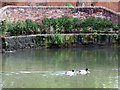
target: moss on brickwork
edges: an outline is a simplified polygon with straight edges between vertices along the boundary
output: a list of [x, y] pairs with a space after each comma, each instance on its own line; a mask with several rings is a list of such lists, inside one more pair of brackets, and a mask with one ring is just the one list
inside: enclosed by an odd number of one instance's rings
[[39, 45], [45, 45], [46, 37], [44, 36], [36, 36], [35, 41], [36, 44]]
[[74, 42], [74, 35], [67, 35], [63, 36], [63, 43], [67, 43]]
[[80, 35], [74, 35], [74, 41], [77, 42], [82, 42], [82, 36]]
[[43, 48], [52, 47], [50, 46], [54, 47], [58, 46], [59, 47], [69, 47], [70, 45], [70, 48], [72, 44], [76, 45], [77, 43], [77, 46], [84, 45], [95, 45], [99, 44], [104, 45], [102, 44], [107, 45], [109, 45], [110, 46], [114, 44], [120, 44], [120, 35], [118, 34], [95, 34], [97, 35], [91, 34], [41, 34], [39, 35], [33, 36], [29, 36], [15, 37], [17, 36], [13, 37], [6, 37], [2, 39], [3, 49], [8, 50], [15, 50], [19, 49], [32, 48]]

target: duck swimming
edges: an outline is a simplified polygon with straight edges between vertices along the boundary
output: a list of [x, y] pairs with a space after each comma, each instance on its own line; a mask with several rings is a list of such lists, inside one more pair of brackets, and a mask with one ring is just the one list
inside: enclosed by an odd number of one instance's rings
[[66, 73], [64, 74], [71, 76], [75, 75], [75, 71], [73, 70], [71, 71], [64, 72]]
[[90, 72], [88, 68], [84, 69], [86, 70], [79, 70], [79, 74], [84, 75], [89, 74], [87, 73], [91, 73]]

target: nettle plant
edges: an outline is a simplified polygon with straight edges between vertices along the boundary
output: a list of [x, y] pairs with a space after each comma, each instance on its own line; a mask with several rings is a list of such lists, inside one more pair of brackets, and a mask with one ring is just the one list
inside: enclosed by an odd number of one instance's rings
[[62, 44], [63, 42], [62, 36], [58, 33], [57, 33], [53, 35], [52, 38], [52, 44]]
[[1, 29], [2, 27], [2, 31], [6, 32], [10, 32], [11, 35], [17, 35], [30, 34], [35, 34], [37, 31], [39, 27], [39, 23], [35, 22], [31, 21], [33, 20], [27, 19], [24, 21], [20, 20], [11, 22], [3, 21], [2, 24]]
[[30, 19], [26, 19], [25, 21], [26, 25], [26, 29], [28, 33], [36, 34], [39, 28], [39, 23], [35, 22], [34, 22]]
[[57, 19], [51, 18], [44, 18], [41, 23], [35, 22], [34, 22], [30, 19], [26, 19], [25, 21], [19, 20], [18, 21], [8, 22], [4, 20], [5, 21], [0, 21], [0, 31], [4, 33], [9, 31], [10, 35], [22, 35], [33, 34], [42, 33], [44, 34], [52, 32], [53, 33], [72, 33], [77, 32], [77, 33], [81, 30], [86, 32], [86, 31], [88, 32], [93, 30], [100, 31], [108, 32], [110, 29], [111, 27], [113, 31], [118, 31], [120, 29], [120, 25], [112, 23], [113, 22], [107, 19], [105, 19], [90, 17], [82, 19], [75, 18], [66, 16], [58, 18]]
[[5, 26], [4, 23], [5, 25], [5, 21], [0, 21], [0, 34], [4, 34], [5, 32], [5, 28], [4, 30]]

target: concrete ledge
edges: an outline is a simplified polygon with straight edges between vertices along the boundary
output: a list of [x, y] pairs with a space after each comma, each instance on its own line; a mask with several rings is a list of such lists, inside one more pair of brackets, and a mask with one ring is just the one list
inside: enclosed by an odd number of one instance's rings
[[[57, 34], [60, 37], [58, 38], [54, 35], [56, 34], [39, 34], [37, 35], [33, 35], [19, 36], [15, 36], [2, 38], [2, 49], [5, 51], [13, 51], [21, 49], [39, 48], [43, 48], [54, 47], [58, 46], [63, 48], [66, 47], [79, 47], [84, 46], [88, 45], [86, 46], [92, 46], [90, 45], [94, 46], [103, 45], [103, 46], [107, 45], [108, 46], [112, 46], [114, 44], [120, 44], [120, 34], [119, 36], [116, 34], [97, 34], [99, 35], [91, 34]], [[58, 42], [59, 43], [54, 43], [54, 42]], [[60, 42], [58, 41], [62, 41], [63, 42]], [[55, 41], [56, 39], [57, 41]]]
[[49, 8], [50, 9], [54, 9], [52, 8], [56, 9], [57, 8], [61, 9], [70, 8], [68, 9], [73, 8], [81, 8], [92, 9], [96, 9], [101, 8], [99, 9], [104, 9], [118, 15], [120, 15], [120, 12], [117, 12], [105, 7], [99, 6], [83, 6], [85, 7], [80, 6], [76, 7], [77, 6], [68, 6], [70, 7], [66, 6], [4, 6], [6, 7], [2, 7], [0, 10], [0, 12], [2, 15], [1, 11], [3, 11], [9, 8], [31, 8], [44, 9]]
[[[14, 36], [5, 37], [6, 39], [9, 38], [17, 38], [28, 37], [32, 37], [41, 36], [45, 36], [56, 35], [54, 34], [36, 34], [34, 35], [26, 35]], [[70, 35], [68, 36], [79, 35], [93, 35], [93, 33], [89, 34], [85, 34], [84, 33], [80, 34], [59, 34], [63, 36]], [[100, 35], [109, 35], [107, 36], [112, 35], [116, 35], [114, 34], [97, 34]]]

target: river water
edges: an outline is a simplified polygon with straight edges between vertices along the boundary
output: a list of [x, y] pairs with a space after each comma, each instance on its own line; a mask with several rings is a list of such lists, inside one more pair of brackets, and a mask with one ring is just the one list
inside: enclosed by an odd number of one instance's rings
[[[67, 49], [69, 48], [63, 49], [42, 49], [26, 50], [13, 53], [9, 53], [1, 55], [0, 57], [2, 58], [1, 61], [2, 62], [0, 74], [0, 86], [3, 88], [118, 88], [118, 52], [120, 48], [114, 48], [108, 47], [110, 48], [79, 48]], [[79, 75], [69, 76], [65, 74], [65, 72], [74, 69], [74, 70], [85, 69], [86, 67], [89, 68], [91, 73], [86, 75]]]

